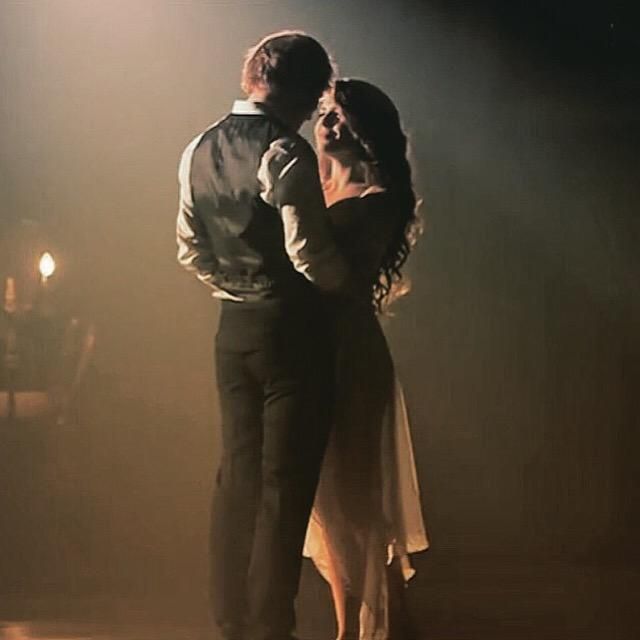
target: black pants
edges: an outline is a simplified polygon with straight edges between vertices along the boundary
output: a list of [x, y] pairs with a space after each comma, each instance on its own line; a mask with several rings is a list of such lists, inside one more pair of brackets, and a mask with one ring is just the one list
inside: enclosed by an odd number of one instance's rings
[[325, 321], [319, 301], [313, 299], [289, 305], [282, 303], [224, 303], [216, 344], [216, 368], [222, 419], [223, 454], [214, 489], [211, 529], [211, 594], [214, 617], [225, 639], [248, 638], [252, 640], [289, 640], [295, 625], [294, 603], [300, 576], [303, 544], [331, 419], [334, 355], [329, 326]]

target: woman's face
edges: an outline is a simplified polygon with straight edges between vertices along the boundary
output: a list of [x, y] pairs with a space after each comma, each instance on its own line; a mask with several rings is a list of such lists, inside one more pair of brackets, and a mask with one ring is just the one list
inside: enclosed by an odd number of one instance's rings
[[314, 130], [316, 145], [318, 152], [334, 156], [349, 154], [359, 155], [360, 145], [354, 136], [349, 126], [343, 109], [335, 100], [333, 92], [328, 92], [320, 100], [317, 119]]

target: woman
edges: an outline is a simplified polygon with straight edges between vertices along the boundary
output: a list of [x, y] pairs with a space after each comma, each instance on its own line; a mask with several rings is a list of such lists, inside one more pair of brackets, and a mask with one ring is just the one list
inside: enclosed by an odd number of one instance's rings
[[342, 80], [323, 98], [315, 131], [323, 189], [338, 243], [356, 275], [357, 287], [347, 303], [336, 310], [335, 319], [339, 344], [338, 383], [335, 426], [329, 443], [307, 536], [305, 551], [331, 586], [338, 627], [338, 640], [404, 640], [409, 632], [403, 625], [402, 599], [405, 582], [413, 573], [406, 554], [427, 548], [405, 406], [395, 375], [390, 353], [376, 316], [395, 298], [406, 291], [400, 272], [419, 228], [407, 154], [407, 142], [394, 104], [381, 90], [362, 80]]

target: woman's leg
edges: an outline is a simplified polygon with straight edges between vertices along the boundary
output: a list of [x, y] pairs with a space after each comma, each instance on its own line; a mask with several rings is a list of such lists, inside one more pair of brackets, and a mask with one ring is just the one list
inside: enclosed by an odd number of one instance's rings
[[326, 551], [326, 577], [330, 586], [337, 624], [337, 640], [359, 640], [359, 615], [360, 601], [349, 595], [345, 583], [336, 552], [331, 546], [328, 536], [323, 531], [323, 540]]

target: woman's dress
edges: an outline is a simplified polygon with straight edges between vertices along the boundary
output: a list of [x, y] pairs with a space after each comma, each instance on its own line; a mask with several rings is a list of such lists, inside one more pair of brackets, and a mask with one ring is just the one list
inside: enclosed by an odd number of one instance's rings
[[362, 283], [362, 293], [336, 309], [335, 318], [338, 340], [337, 391], [334, 426], [325, 457], [305, 543], [305, 555], [311, 557], [320, 572], [327, 580], [337, 573], [350, 601], [359, 607], [359, 640], [387, 640], [389, 636], [389, 593], [387, 581], [387, 564], [397, 557], [401, 563], [405, 580], [414, 575], [407, 554], [427, 549], [428, 542], [423, 521], [408, 418], [402, 391], [396, 377], [389, 349], [371, 303], [371, 291], [380, 259], [390, 236], [389, 196], [383, 192], [337, 202], [329, 208], [338, 244]]

